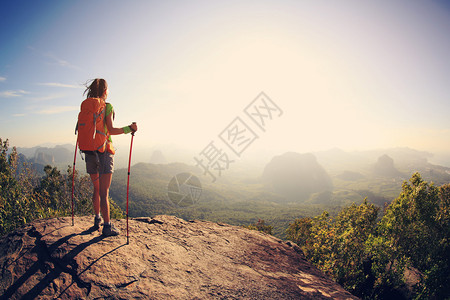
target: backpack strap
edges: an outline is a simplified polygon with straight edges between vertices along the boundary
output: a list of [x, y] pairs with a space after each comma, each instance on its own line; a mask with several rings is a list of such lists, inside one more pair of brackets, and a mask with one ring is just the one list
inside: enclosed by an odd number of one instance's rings
[[107, 138], [104, 143], [96, 149], [98, 150], [96, 151], [99, 151], [104, 148], [105, 148], [106, 151]]
[[[101, 112], [97, 114], [94, 113], [93, 121], [94, 127], [95, 129], [96, 127], [97, 119], [103, 115], [106, 111], [106, 105]], [[101, 133], [105, 134], [104, 133], [96, 129], [94, 132], [93, 137], [95, 140], [96, 133]], [[104, 122], [106, 122], [106, 119], [104, 119]]]

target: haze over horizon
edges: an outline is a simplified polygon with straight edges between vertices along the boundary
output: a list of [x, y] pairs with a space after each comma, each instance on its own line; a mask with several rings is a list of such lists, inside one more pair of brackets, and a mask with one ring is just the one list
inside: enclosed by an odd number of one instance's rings
[[[85, 1], [5, 2], [0, 3], [0, 137], [19, 147], [30, 147], [47, 143], [75, 143], [74, 128], [86, 81], [98, 77], [106, 78], [110, 91], [109, 99], [116, 111], [115, 126], [120, 127], [136, 121], [140, 127], [134, 147], [143, 149], [161, 145], [176, 145], [199, 153], [212, 141], [225, 150], [230, 151], [219, 136], [238, 117], [254, 130], [257, 139], [245, 150], [251, 152], [316, 151], [340, 148], [348, 151], [398, 147], [405, 147], [437, 153], [450, 153], [449, 93], [450, 63], [448, 56], [450, 49], [450, 5], [445, 1], [379, 1], [375, 2], [347, 1], [334, 2], [324, 1], [226, 1], [133, 1], [102, 1]], [[262, 130], [245, 115], [245, 109], [263, 91], [280, 109]], [[118, 147], [128, 147], [130, 136], [116, 136], [112, 138]]]

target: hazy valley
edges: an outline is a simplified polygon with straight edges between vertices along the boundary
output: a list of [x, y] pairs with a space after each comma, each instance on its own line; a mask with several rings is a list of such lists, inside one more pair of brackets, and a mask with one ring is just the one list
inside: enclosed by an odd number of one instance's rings
[[[264, 160], [243, 160], [235, 162], [220, 174], [215, 182], [199, 167], [189, 163], [170, 163], [164, 152], [157, 150], [146, 152], [148, 162], [133, 163], [131, 170], [130, 185], [129, 208], [131, 217], [150, 217], [160, 214], [170, 214], [186, 219], [197, 219], [224, 222], [235, 225], [244, 225], [255, 224], [260, 218], [273, 227], [273, 234], [281, 238], [285, 237], [285, 231], [291, 221], [304, 216], [315, 216], [326, 210], [332, 214], [336, 213], [344, 206], [354, 203], [359, 204], [365, 199], [381, 207], [395, 199], [400, 193], [403, 181], [408, 180], [414, 172], [419, 172], [425, 180], [440, 185], [450, 182], [450, 168], [429, 163], [432, 154], [407, 148], [388, 149], [357, 152], [346, 152], [340, 149], [311, 153], [286, 152]], [[38, 170], [48, 163], [64, 170], [72, 164], [74, 147], [70, 145], [52, 147], [19, 148], [18, 152], [23, 154]], [[194, 175], [201, 181], [201, 195], [193, 203], [178, 205], [168, 197], [168, 183], [179, 173], [189, 173]], [[127, 170], [123, 167], [116, 168], [110, 192], [111, 198], [124, 210], [126, 201]], [[84, 173], [84, 162], [78, 153], [77, 158], [77, 169]], [[132, 162], [142, 160], [143, 155], [132, 156]]]

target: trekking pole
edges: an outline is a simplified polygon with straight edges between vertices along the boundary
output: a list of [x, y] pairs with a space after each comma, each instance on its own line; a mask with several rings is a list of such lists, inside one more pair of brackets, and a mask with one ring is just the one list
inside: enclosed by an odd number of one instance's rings
[[[129, 198], [129, 186], [130, 174], [131, 158], [133, 142], [135, 132], [134, 131], [130, 134], [132, 135], [131, 140], [129, 158], [128, 171], [127, 186], [127, 190], [126, 209], [126, 215], [127, 237], [127, 246], [129, 243], [129, 226], [128, 222], [129, 212], [128, 208]], [[135, 124], [135, 122], [132, 123]]]
[[74, 184], [75, 174], [75, 170], [76, 158], [77, 152], [78, 138], [76, 144], [75, 148], [74, 159], [73, 165], [72, 182], [72, 198], [71, 202], [72, 210], [72, 226], [74, 226], [74, 190], [75, 182]]

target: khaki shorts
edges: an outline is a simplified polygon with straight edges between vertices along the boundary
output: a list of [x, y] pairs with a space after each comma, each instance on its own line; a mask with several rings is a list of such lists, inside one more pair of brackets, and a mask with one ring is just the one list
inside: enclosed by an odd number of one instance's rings
[[85, 152], [86, 170], [88, 174], [109, 174], [114, 172], [114, 155], [106, 151], [102, 153], [95, 151], [90, 152]]

